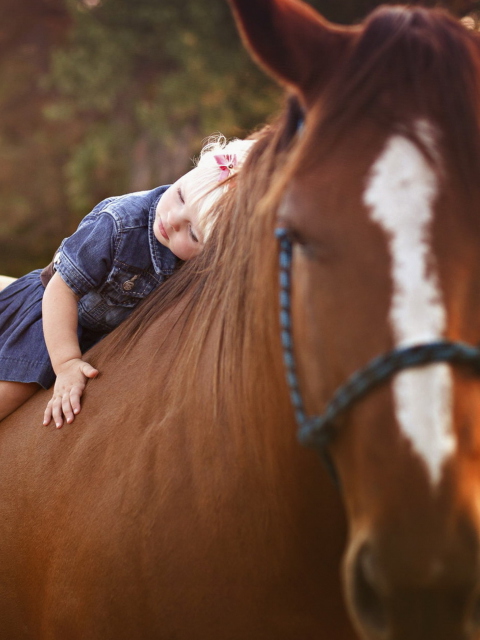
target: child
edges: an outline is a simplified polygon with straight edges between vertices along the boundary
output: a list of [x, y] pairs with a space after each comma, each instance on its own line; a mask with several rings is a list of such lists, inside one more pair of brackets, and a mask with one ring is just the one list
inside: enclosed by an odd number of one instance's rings
[[55, 255], [53, 263], [43, 271], [36, 270], [17, 280], [0, 292], [0, 420], [10, 414], [41, 387], [49, 388], [55, 380], [53, 395], [44, 413], [44, 424], [48, 425], [53, 418], [58, 429], [65, 422], [71, 423], [80, 410], [80, 399], [88, 379], [96, 377], [99, 372], [81, 357], [83, 353], [127, 318], [139, 302], [163, 282], [182, 262], [199, 254], [211, 230], [214, 216], [209, 214], [216, 201], [230, 186], [230, 178], [238, 171], [254, 141], [231, 140], [228, 144], [222, 136], [205, 146], [196, 167], [172, 185], [106, 199], [95, 207], [82, 221], [74, 234], [64, 240]]

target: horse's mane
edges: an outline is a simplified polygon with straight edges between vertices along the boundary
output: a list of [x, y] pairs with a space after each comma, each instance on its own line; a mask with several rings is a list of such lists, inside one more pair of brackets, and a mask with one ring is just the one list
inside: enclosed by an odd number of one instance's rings
[[[272, 360], [280, 359], [278, 347], [272, 354], [272, 332], [279, 340], [277, 295], [270, 285], [276, 280], [277, 247], [273, 232], [275, 210], [259, 210], [258, 204], [267, 190], [274, 168], [281, 160], [286, 134], [292, 127], [289, 108], [276, 122], [253, 135], [257, 140], [237, 179], [235, 186], [221, 198], [215, 227], [203, 252], [197, 257], [187, 262], [145, 300], [125, 322], [90, 352], [89, 359], [101, 368], [110, 360], [122, 365], [121, 358], [126, 358], [144, 332], [162, 321], [168, 334], [176, 326], [178, 350], [174, 360], [174, 381], [168, 391], [169, 403], [179, 406], [184, 400], [185, 391], [202, 367], [206, 342], [214, 331], [209, 360], [215, 368], [210, 372], [211, 398], [216, 411], [225, 411], [225, 401], [232, 407], [238, 402], [244, 402], [251, 389], [252, 376], [256, 378], [258, 398], [262, 398], [261, 386], [272, 379]], [[158, 331], [159, 338], [144, 356], [161, 362], [164, 332]], [[232, 389], [232, 397], [227, 399], [216, 392], [223, 388]], [[249, 380], [244, 385], [240, 371], [249, 371]], [[281, 363], [278, 369], [283, 383]], [[263, 367], [268, 367], [268, 375], [264, 375]]]
[[413, 120], [424, 119], [431, 121], [442, 132], [441, 147], [449, 161], [448, 172], [456, 174], [464, 188], [471, 189], [480, 185], [479, 41], [477, 36], [443, 11], [414, 7], [382, 7], [371, 14], [353, 41], [349, 53], [337, 70], [333, 81], [324, 96], [317, 130], [311, 134], [312, 143], [305, 156], [317, 162], [319, 154], [326, 159], [333, 147], [368, 119], [389, 132], [396, 127], [402, 134], [416, 137], [411, 125]]

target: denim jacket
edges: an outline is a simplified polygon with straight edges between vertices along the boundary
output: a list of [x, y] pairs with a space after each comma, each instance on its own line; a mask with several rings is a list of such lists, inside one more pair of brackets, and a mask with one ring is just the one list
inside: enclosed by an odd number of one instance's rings
[[63, 240], [55, 256], [53, 266], [68, 286], [79, 296], [79, 323], [90, 330], [108, 333], [127, 318], [138, 303], [148, 295], [170, 275], [180, 263], [179, 259], [156, 239], [153, 230], [156, 206], [168, 185], [148, 191], [144, 191], [106, 199], [97, 205], [82, 221], [74, 234]]

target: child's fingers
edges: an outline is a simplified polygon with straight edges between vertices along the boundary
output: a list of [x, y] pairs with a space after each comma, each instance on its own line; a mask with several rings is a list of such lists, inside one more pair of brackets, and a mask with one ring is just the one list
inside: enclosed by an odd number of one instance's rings
[[52, 419], [52, 409], [51, 404], [52, 406], [52, 400], [50, 400], [45, 410], [44, 414], [43, 425], [47, 426], [51, 421]]
[[93, 367], [88, 363], [85, 362], [82, 366], [81, 369], [83, 374], [88, 378], [94, 378], [99, 374], [98, 370]]
[[52, 416], [56, 426], [58, 428], [62, 427], [63, 423], [62, 402], [62, 396], [58, 396], [53, 399], [52, 408]]
[[82, 390], [77, 387], [75, 387], [71, 390], [70, 395], [70, 404], [73, 411], [74, 416], [75, 415], [79, 413], [81, 408], [81, 404], [80, 399], [82, 394]]
[[73, 422], [74, 418], [74, 413], [71, 404], [71, 400], [70, 393], [65, 392], [62, 397], [62, 411], [66, 421], [69, 424]]
[[78, 369], [78, 362], [74, 368], [70, 371], [63, 372], [58, 375], [55, 386], [54, 395], [48, 405], [44, 415], [44, 424], [47, 425], [53, 419], [57, 428], [62, 427], [65, 421], [70, 424], [74, 421], [75, 415], [79, 413], [81, 408], [80, 400], [85, 384], [85, 378], [93, 378], [97, 376], [99, 372], [88, 363], [82, 363]]

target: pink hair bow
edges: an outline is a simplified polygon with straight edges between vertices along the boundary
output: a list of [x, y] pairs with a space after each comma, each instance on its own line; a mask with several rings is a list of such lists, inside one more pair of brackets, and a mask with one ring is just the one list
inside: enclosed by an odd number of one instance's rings
[[237, 157], [234, 153], [233, 155], [215, 155], [214, 157], [219, 166], [220, 170], [219, 182], [226, 180], [230, 176], [232, 171], [237, 165]]

